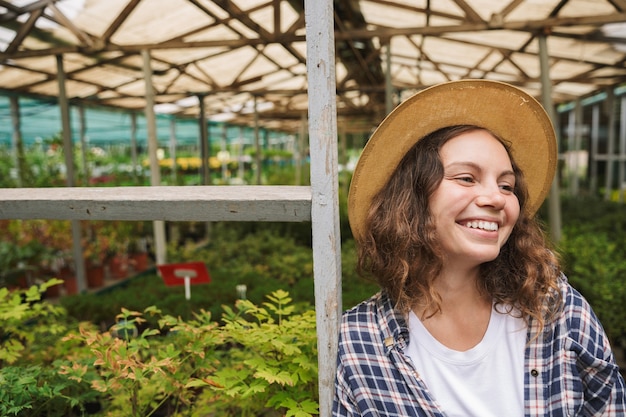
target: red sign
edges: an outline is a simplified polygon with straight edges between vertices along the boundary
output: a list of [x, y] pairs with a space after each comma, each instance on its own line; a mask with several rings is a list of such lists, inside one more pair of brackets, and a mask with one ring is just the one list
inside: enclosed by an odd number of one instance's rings
[[205, 264], [202, 262], [187, 262], [185, 263], [168, 264], [158, 265], [157, 267], [164, 281], [167, 286], [180, 286], [185, 285], [186, 280], [191, 285], [207, 283], [210, 283], [210, 277]]

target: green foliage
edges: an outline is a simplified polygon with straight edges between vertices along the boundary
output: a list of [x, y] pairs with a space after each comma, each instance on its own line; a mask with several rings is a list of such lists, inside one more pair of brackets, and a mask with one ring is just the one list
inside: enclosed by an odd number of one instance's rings
[[237, 301], [236, 311], [225, 305], [224, 325], [221, 329], [223, 334], [225, 346], [228, 346], [228, 356], [223, 358], [224, 364], [210, 376], [192, 380], [187, 386], [200, 387], [209, 387], [218, 394], [217, 401], [210, 401], [202, 411], [223, 415], [252, 416], [265, 415], [267, 408], [281, 410], [281, 415], [292, 416], [309, 416], [318, 414], [317, 395], [317, 355], [314, 311], [309, 310], [297, 315], [287, 292], [278, 290], [267, 297], [270, 301], [258, 306], [246, 300]]
[[34, 239], [26, 242], [18, 242], [4, 241], [0, 240], [0, 285], [17, 286], [17, 279], [21, 276], [25, 276], [26, 271], [33, 271], [52, 255], [45, 245], [40, 241]]
[[626, 305], [626, 248], [623, 243], [626, 232], [626, 207], [621, 203], [608, 202], [596, 200], [584, 200], [572, 199], [563, 201], [563, 211], [564, 215], [562, 237], [557, 249], [562, 258], [565, 272], [571, 284], [581, 292], [589, 302], [598, 316], [614, 346], [626, 347], [626, 323], [622, 306]]
[[[200, 310], [189, 320], [164, 314], [157, 307], [148, 307], [142, 312], [123, 309], [117, 317], [117, 323], [103, 333], [90, 323], [84, 323], [63, 340], [73, 346], [84, 346], [79, 356], [59, 366], [59, 374], [76, 383], [89, 384], [99, 395], [106, 416], [151, 416], [158, 412], [173, 416], [196, 416], [206, 415], [239, 416], [278, 415], [305, 417], [318, 414], [317, 393], [317, 363], [315, 313], [310, 309], [299, 312], [286, 291], [277, 291], [267, 296], [267, 301], [260, 305], [244, 300], [238, 301], [234, 309], [224, 305], [223, 326], [213, 322], [210, 313]], [[145, 327], [148, 316], [158, 323], [156, 327]]]
[[622, 346], [626, 346], [626, 323], [622, 306], [626, 305], [626, 286], [623, 281], [626, 276], [626, 257], [623, 248], [609, 238], [605, 233], [600, 232], [596, 234], [565, 235], [561, 244], [561, 248], [569, 281], [585, 296], [594, 309], [610, 338]]
[[[151, 307], [142, 313], [125, 309], [117, 316], [117, 322], [108, 332], [101, 332], [93, 326], [85, 324], [76, 332], [67, 338], [68, 342], [78, 340], [88, 347], [90, 354], [94, 359], [89, 367], [62, 366], [61, 372], [78, 381], [88, 381], [95, 390], [101, 393], [104, 407], [108, 416], [148, 416], [164, 408], [189, 407], [191, 393], [185, 386], [186, 382], [199, 372], [203, 373], [212, 371], [214, 359], [214, 348], [219, 345], [219, 336], [215, 330], [216, 325], [210, 322], [210, 315], [203, 312], [196, 314], [196, 318], [188, 323], [170, 316], [163, 316], [158, 309]], [[146, 328], [140, 331], [138, 329], [145, 321], [144, 314], [158, 317], [162, 327], [168, 326], [171, 334], [165, 337], [158, 328]], [[90, 370], [96, 370], [97, 377], [89, 376]]]
[[12, 171], [16, 168], [12, 166], [15, 165], [15, 159], [12, 155], [12, 151], [6, 146], [0, 146], [0, 188], [9, 188], [17, 186], [13, 177], [12, 179]]
[[24, 156], [26, 164], [26, 169], [21, 171], [22, 181], [22, 186], [27, 187], [44, 187], [61, 186], [65, 185], [65, 176], [62, 168], [65, 163], [65, 158], [62, 145], [62, 138], [60, 132], [48, 138], [44, 139], [42, 143], [31, 148]]
[[280, 284], [290, 286], [302, 279], [310, 279], [313, 269], [311, 248], [298, 248], [302, 250], [292, 250], [298, 246], [292, 237], [279, 235], [267, 230], [260, 230], [256, 233], [245, 235], [238, 239], [227, 241], [221, 240], [219, 245], [210, 245], [202, 253], [207, 264], [223, 269], [227, 269], [235, 276], [245, 276], [251, 274], [274, 277]]
[[62, 308], [49, 303], [41, 302], [41, 298], [46, 289], [54, 285], [59, 285], [62, 281], [54, 279], [37, 286], [33, 286], [26, 290], [20, 291], [10, 291], [6, 288], [0, 288], [0, 367], [15, 363], [18, 359], [32, 348], [36, 341], [42, 342], [38, 338], [44, 338], [50, 335], [61, 335], [66, 329], [65, 324], [56, 320], [65, 313]]
[[46, 367], [39, 364], [37, 365], [11, 366], [0, 369], [0, 415], [9, 416], [30, 417], [34, 416], [63, 417], [84, 415], [88, 407], [97, 401], [97, 394], [87, 385], [71, 379], [60, 373], [53, 367]]
[[41, 300], [42, 294], [51, 286], [61, 284], [60, 280], [53, 279], [39, 286], [33, 286], [28, 289], [10, 292], [5, 287], [0, 289], [0, 416], [70, 416], [84, 411], [86, 404], [94, 400], [93, 392], [88, 386], [72, 380], [59, 373], [53, 364], [68, 360], [66, 356], [67, 351], [55, 351], [55, 347], [68, 328], [65, 312], [61, 307]]
[[[191, 320], [164, 314], [157, 307], [147, 307], [143, 313], [122, 308], [110, 330], [102, 333], [93, 323], [83, 323], [62, 340], [49, 343], [56, 351], [57, 360], [42, 361], [43, 355], [37, 355], [37, 364], [6, 367], [0, 371], [0, 381], [3, 385], [2, 415], [44, 415], [53, 416], [70, 415], [70, 410], [84, 410], [88, 402], [99, 400], [108, 416], [148, 416], [166, 410], [168, 415], [190, 415], [192, 409], [213, 410], [221, 415], [259, 415], [270, 410], [282, 410], [283, 415], [306, 416], [317, 414], [317, 376], [315, 314], [310, 309], [296, 315], [297, 308], [285, 291], [275, 291], [261, 307], [247, 300], [238, 301], [236, 311], [226, 305], [223, 327], [211, 321], [211, 314], [203, 310], [194, 313]], [[1, 316], [7, 329], [13, 320], [21, 324], [28, 318], [47, 317], [61, 308], [40, 300], [41, 294], [50, 283], [7, 297]], [[3, 348], [4, 356], [14, 362], [20, 359], [20, 352], [28, 352], [21, 340], [36, 341], [35, 336], [52, 332], [59, 335], [68, 330], [65, 326], [39, 321], [24, 331], [17, 326], [11, 327], [12, 335], [20, 335], [19, 344], [7, 343]], [[55, 357], [51, 352], [45, 357]]]

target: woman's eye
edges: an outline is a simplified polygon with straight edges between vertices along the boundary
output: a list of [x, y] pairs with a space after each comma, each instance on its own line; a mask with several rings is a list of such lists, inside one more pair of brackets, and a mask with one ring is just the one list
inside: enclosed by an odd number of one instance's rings
[[474, 181], [475, 180], [471, 177], [457, 177], [457, 181], [458, 180], [462, 182], [473, 183]]
[[501, 186], [500, 184], [500, 188], [506, 191], [510, 192], [514, 192], [514, 186], [506, 184], [502, 184]]

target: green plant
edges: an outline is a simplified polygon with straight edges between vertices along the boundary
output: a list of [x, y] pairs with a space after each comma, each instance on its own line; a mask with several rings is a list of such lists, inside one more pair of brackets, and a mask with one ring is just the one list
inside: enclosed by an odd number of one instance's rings
[[[238, 301], [235, 310], [224, 305], [224, 324], [220, 326], [211, 319], [211, 314], [202, 310], [196, 312], [191, 320], [164, 314], [156, 307], [148, 307], [143, 313], [124, 309], [117, 317], [117, 322], [108, 332], [101, 332], [91, 324], [82, 324], [79, 331], [67, 336], [64, 341], [86, 346], [92, 358], [91, 365], [69, 364], [62, 365], [59, 373], [76, 382], [89, 384], [100, 393], [104, 409], [108, 416], [151, 416], [158, 411], [167, 415], [205, 415], [209, 413], [233, 416], [271, 415], [273, 409], [282, 415], [302, 417], [317, 415], [317, 373], [315, 315], [311, 309], [298, 314], [287, 291], [276, 291], [267, 297], [269, 301], [260, 306], [246, 300]], [[147, 317], [157, 318], [158, 328], [145, 326]]]
[[66, 181], [64, 168], [65, 160], [61, 133], [57, 133], [47, 138], [44, 138], [42, 142], [31, 147], [24, 157], [26, 167], [28, 167], [25, 172], [22, 172], [22, 177], [23, 186], [28, 187], [43, 187], [60, 186], [64, 185]]
[[613, 345], [617, 348], [626, 348], [626, 325], [624, 321], [623, 306], [626, 302], [626, 288], [623, 282], [626, 272], [626, 248], [623, 244], [626, 227], [625, 207], [623, 203], [619, 203], [589, 198], [571, 198], [562, 200], [563, 222], [562, 238], [556, 247], [563, 260], [564, 270], [571, 284], [581, 292], [589, 302], [602, 323]]
[[15, 363], [19, 358], [30, 350], [37, 347], [36, 343], [38, 339], [51, 335], [61, 335], [68, 329], [60, 318], [65, 314], [64, 309], [53, 304], [41, 301], [42, 295], [50, 286], [62, 284], [62, 280], [52, 279], [42, 284], [33, 286], [25, 290], [10, 291], [6, 288], [0, 288], [0, 367]]
[[95, 400], [94, 392], [86, 385], [66, 377], [58, 372], [53, 362], [57, 361], [54, 350], [69, 327], [64, 309], [41, 299], [47, 288], [60, 284], [60, 280], [53, 279], [38, 286], [33, 286], [26, 290], [10, 291], [5, 288], [0, 289], [0, 415], [25, 417], [40, 416], [55, 417], [72, 416], [74, 412], [81, 414], [85, 409], [85, 404]]
[[256, 416], [268, 414], [272, 409], [287, 417], [308, 417], [319, 414], [317, 398], [317, 354], [314, 310], [308, 310], [297, 315], [288, 292], [278, 290], [267, 296], [269, 301], [258, 306], [247, 300], [238, 300], [235, 310], [223, 305], [225, 312], [223, 319], [225, 323], [221, 330], [229, 353], [222, 358], [223, 363], [215, 373], [189, 381], [188, 387], [208, 387], [219, 394], [217, 401], [209, 401], [202, 412], [210, 411], [219, 415]]
[[622, 308], [626, 303], [626, 289], [623, 280], [626, 275], [626, 258], [623, 247], [617, 241], [610, 239], [609, 235], [603, 232], [578, 234], [566, 230], [560, 245], [560, 252], [563, 258], [565, 271], [571, 284], [581, 292], [589, 302], [602, 323], [609, 337], [616, 346], [626, 347], [626, 325]]
[[34, 417], [32, 416], [63, 417], [84, 415], [89, 407], [93, 407], [97, 402], [97, 392], [90, 389], [88, 385], [67, 377], [57, 371], [57, 369], [37, 364], [38, 365], [11, 366], [0, 369], [0, 415], [5, 416]]
[[[66, 340], [80, 341], [86, 345], [94, 359], [90, 367], [77, 367], [63, 366], [61, 372], [78, 381], [88, 381], [96, 391], [100, 392], [103, 398], [103, 403], [108, 416], [151, 416], [158, 410], [173, 408], [170, 412], [174, 412], [179, 407], [188, 407], [193, 393], [185, 385], [188, 380], [199, 372], [211, 372], [212, 350], [219, 344], [218, 333], [212, 331], [217, 326], [210, 321], [210, 314], [203, 312], [196, 314], [194, 319], [187, 323], [181, 319], [170, 316], [164, 316], [156, 307], [149, 307], [142, 313], [125, 309], [117, 316], [117, 322], [108, 332], [101, 332], [91, 325], [84, 325]], [[163, 336], [161, 330], [149, 327], [138, 330], [145, 322], [144, 315], [158, 316], [160, 324], [168, 336]], [[90, 369], [96, 369], [97, 377], [90, 377], [88, 373]]]

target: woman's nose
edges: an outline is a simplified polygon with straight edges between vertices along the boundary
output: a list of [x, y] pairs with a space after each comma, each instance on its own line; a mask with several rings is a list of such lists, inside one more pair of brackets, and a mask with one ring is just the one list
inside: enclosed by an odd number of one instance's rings
[[503, 191], [498, 184], [493, 185], [482, 186], [476, 200], [477, 205], [484, 207], [491, 207], [495, 209], [499, 210], [503, 208], [506, 202], [505, 196], [503, 195]]

